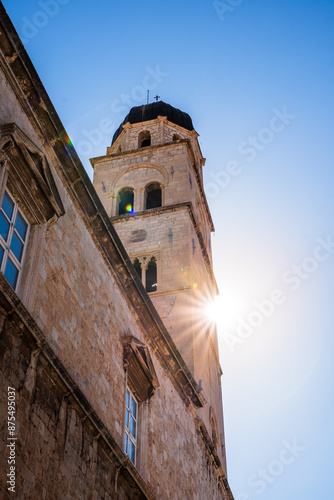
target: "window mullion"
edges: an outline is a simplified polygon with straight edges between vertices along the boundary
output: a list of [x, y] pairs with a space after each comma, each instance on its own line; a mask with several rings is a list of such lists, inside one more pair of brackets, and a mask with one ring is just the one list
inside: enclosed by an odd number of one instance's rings
[[8, 250], [7, 245], [1, 245], [4, 251], [4, 255], [3, 256], [1, 266], [1, 270], [0, 268], [1, 273], [5, 273], [4, 272], [8, 257]]
[[14, 207], [12, 217], [12, 219], [13, 227], [15, 223], [18, 210], [18, 206], [16, 202], [14, 200]]
[[11, 220], [10, 224], [7, 240], [7, 244], [9, 250], [10, 248], [12, 239], [14, 230], [14, 225], [12, 221]]

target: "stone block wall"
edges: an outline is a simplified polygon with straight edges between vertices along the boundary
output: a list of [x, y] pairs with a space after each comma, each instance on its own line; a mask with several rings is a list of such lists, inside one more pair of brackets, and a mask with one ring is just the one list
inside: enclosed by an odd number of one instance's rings
[[[144, 196], [140, 197], [142, 201], [137, 204], [136, 199], [141, 196], [136, 194], [139, 190], [144, 190], [147, 185], [153, 182], [159, 182], [162, 187], [162, 205], [167, 206], [187, 202], [192, 203], [197, 221], [202, 233], [208, 253], [211, 260], [210, 226], [206, 215], [206, 209], [197, 184], [196, 178], [189, 154], [187, 143], [170, 143], [164, 147], [157, 147], [156, 149], [144, 148], [138, 151], [107, 156], [93, 160], [94, 172], [94, 186], [109, 216], [118, 216], [118, 204], [117, 195], [122, 188], [129, 187], [135, 191], [135, 212], [144, 210]], [[200, 169], [199, 162], [197, 168]]]
[[[1, 387], [7, 389], [0, 392], [1, 428], [0, 440], [2, 452], [0, 459], [1, 478], [0, 483], [0, 496], [3, 500], [13, 498], [20, 500], [33, 499], [50, 500], [134, 499], [154, 498], [147, 490], [145, 495], [138, 487], [125, 469], [120, 470], [116, 480], [116, 471], [121, 465], [106, 442], [99, 434], [99, 429], [94, 425], [57, 372], [26, 330], [19, 327], [17, 322], [5, 320], [0, 336], [0, 350], [3, 355], [3, 361], [0, 366], [0, 379]], [[6, 423], [7, 391], [8, 386], [15, 388], [15, 428], [15, 493], [9, 490], [5, 475], [8, 469], [7, 427]]]
[[[161, 385], [149, 406], [148, 419], [147, 488], [143, 482], [134, 480], [138, 474], [129, 461], [122, 459], [122, 453], [110, 435], [104, 433], [102, 424], [80, 392], [73, 393], [74, 389], [64, 377], [66, 372], [61, 370], [58, 364], [56, 369], [27, 330], [19, 324], [19, 319], [4, 320], [0, 336], [0, 347], [4, 357], [0, 369], [0, 387], [14, 386], [16, 394], [16, 427], [15, 498], [22, 500], [29, 498], [37, 498], [45, 500], [102, 499], [133, 500], [145, 498], [192, 500], [217, 499], [224, 498], [217, 487], [216, 471], [202, 438], [195, 426], [193, 418], [185, 418], [182, 401], [170, 386]], [[1, 391], [0, 397], [1, 419], [2, 424], [0, 438], [1, 446], [4, 451], [1, 455], [1, 466], [0, 496], [5, 500], [14, 497], [6, 488], [6, 479], [3, 473], [8, 467], [7, 462], [5, 414], [6, 404], [6, 391]]]

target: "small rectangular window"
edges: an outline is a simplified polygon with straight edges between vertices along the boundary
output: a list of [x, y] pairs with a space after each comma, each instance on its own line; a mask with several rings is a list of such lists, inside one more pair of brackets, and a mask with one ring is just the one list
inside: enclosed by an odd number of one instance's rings
[[0, 210], [0, 259], [1, 265], [0, 270], [14, 290], [16, 290], [21, 272], [28, 235], [29, 226], [15, 201], [6, 189], [2, 202]]
[[126, 399], [125, 427], [124, 452], [127, 454], [135, 466], [136, 463], [137, 436], [138, 414], [138, 401], [130, 390], [131, 389], [127, 388]]

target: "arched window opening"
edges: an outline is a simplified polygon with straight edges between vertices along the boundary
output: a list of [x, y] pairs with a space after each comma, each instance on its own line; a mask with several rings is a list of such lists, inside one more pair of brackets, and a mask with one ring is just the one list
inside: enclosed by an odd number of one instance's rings
[[198, 196], [197, 197], [197, 209], [200, 216], [200, 220], [202, 235], [205, 242], [207, 238], [207, 231], [205, 219], [201, 203]]
[[118, 194], [119, 207], [118, 214], [121, 215], [131, 213], [133, 213], [134, 196], [133, 189], [131, 188], [123, 188]]
[[146, 187], [146, 209], [161, 207], [162, 205], [161, 187], [159, 183], [152, 183]]
[[218, 445], [218, 438], [216, 429], [213, 423], [212, 430], [212, 439], [215, 449], [217, 449]]
[[144, 131], [139, 134], [138, 145], [138, 147], [141, 148], [146, 147], [151, 145], [151, 135], [149, 131]]
[[173, 142], [175, 142], [181, 139], [180, 136], [179, 136], [176, 134], [174, 134], [173, 137]]
[[211, 408], [210, 407], [210, 412], [211, 418], [210, 416], [211, 431], [211, 435], [213, 444], [216, 450], [217, 450], [218, 446], [218, 439], [217, 424], [213, 409]]
[[141, 264], [139, 260], [140, 259], [135, 259], [133, 264], [136, 271], [140, 279], [141, 281], [142, 279], [142, 269]]
[[156, 258], [152, 257], [149, 262], [147, 267], [146, 274], [146, 291], [149, 292], [153, 292], [157, 290], [157, 267]]

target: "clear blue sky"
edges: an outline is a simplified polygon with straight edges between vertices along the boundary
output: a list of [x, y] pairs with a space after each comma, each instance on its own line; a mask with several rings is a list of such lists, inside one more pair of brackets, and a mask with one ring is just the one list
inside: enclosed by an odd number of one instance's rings
[[165, 101], [190, 113], [207, 163], [205, 167], [205, 183], [216, 229], [213, 239], [216, 275], [226, 312], [220, 336], [229, 481], [236, 500], [321, 500], [332, 500], [334, 496], [333, 471], [333, 287], [334, 279], [333, 134], [333, 27], [334, 1], [249, 0], [161, 2], [64, 0], [50, 1], [4, 0], [5, 5], [50, 96], [90, 176], [92, 172], [87, 158], [105, 154], [114, 130], [123, 119], [130, 106], [146, 103], [146, 87], [151, 86], [151, 97], [157, 94]]

